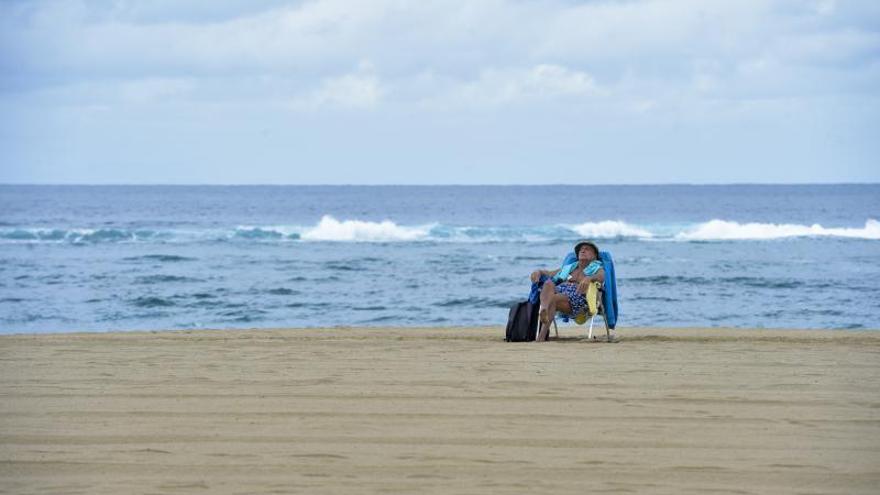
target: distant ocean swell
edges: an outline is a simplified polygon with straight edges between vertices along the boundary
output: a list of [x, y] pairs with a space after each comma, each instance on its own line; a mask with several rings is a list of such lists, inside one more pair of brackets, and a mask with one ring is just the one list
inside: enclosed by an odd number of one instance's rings
[[867, 219], [862, 227], [827, 227], [819, 224], [805, 225], [798, 224], [746, 223], [717, 219], [695, 224], [637, 225], [618, 220], [539, 226], [459, 226], [434, 223], [419, 225], [401, 225], [389, 220], [378, 222], [355, 220], [339, 220], [329, 215], [324, 217], [315, 225], [238, 226], [225, 229], [199, 229], [53, 228], [32, 228], [5, 226], [0, 229], [0, 243], [61, 243], [82, 244], [140, 242], [145, 243], [185, 243], [238, 241], [269, 242], [499, 242], [511, 241], [526, 242], [545, 242], [567, 240], [583, 237], [598, 239], [625, 239], [659, 241], [719, 241], [768, 240], [799, 237], [831, 237], [849, 239], [880, 240], [880, 223], [875, 219]]

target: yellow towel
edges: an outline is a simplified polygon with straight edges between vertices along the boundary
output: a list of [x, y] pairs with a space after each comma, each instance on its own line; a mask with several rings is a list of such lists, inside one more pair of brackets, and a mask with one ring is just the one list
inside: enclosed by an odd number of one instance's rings
[[598, 305], [599, 289], [601, 285], [597, 280], [589, 284], [585, 298], [587, 302], [587, 311], [576, 315], [575, 322], [580, 325], [585, 323], [588, 315], [591, 316], [596, 315], [598, 311]]
[[598, 311], [598, 297], [600, 284], [597, 280], [589, 284], [589, 286], [586, 295], [586, 299], [588, 306], [588, 311], [590, 315], [595, 315]]

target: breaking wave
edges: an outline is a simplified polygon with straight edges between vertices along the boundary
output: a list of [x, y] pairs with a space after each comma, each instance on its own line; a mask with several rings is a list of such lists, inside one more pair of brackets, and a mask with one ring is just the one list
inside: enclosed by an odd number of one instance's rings
[[874, 219], [868, 219], [863, 228], [827, 228], [817, 224], [810, 225], [759, 223], [740, 223], [715, 219], [674, 235], [676, 239], [689, 241], [694, 240], [764, 240], [797, 237], [816, 237], [821, 236], [880, 240], [880, 222]]
[[[240, 226], [232, 228], [173, 230], [103, 228], [40, 228], [0, 227], [0, 244], [21, 243], [57, 243], [61, 244], [247, 242], [267, 243], [288, 242], [440, 242], [482, 243], [489, 242], [569, 242], [579, 238], [606, 240], [618, 239], [689, 242], [770, 240], [797, 237], [830, 237], [854, 239], [880, 240], [880, 222], [869, 218], [862, 227], [825, 227], [819, 224], [808, 225], [765, 223], [746, 223], [717, 219], [701, 223], [637, 225], [618, 220], [606, 220], [576, 224], [532, 225], [461, 226], [436, 223], [417, 225], [401, 225], [389, 220], [379, 222], [347, 219], [342, 221], [326, 214], [316, 225]], [[150, 255], [159, 261], [180, 261], [188, 258], [168, 258], [161, 255]]]
[[156, 240], [168, 236], [164, 233], [146, 229], [137, 229], [133, 230], [108, 228], [94, 229], [77, 228], [73, 229], [43, 228], [2, 228], [0, 232], [0, 240], [7, 242], [50, 242], [87, 243], [110, 242], [130, 242]]
[[410, 241], [427, 240], [433, 225], [408, 227], [400, 226], [389, 220], [374, 222], [355, 220], [348, 220], [340, 221], [326, 214], [315, 227], [306, 229], [299, 236], [305, 241], [348, 241], [377, 242]]
[[617, 238], [651, 238], [655, 236], [649, 231], [639, 227], [631, 225], [621, 221], [602, 221], [598, 222], [589, 222], [577, 225], [571, 226], [571, 229], [582, 237], [602, 239]]

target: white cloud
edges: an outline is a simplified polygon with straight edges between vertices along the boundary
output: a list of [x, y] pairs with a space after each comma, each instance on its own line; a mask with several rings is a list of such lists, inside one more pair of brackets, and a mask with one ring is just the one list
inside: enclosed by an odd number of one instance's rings
[[[175, 127], [203, 133], [205, 145], [195, 161], [228, 160], [258, 148], [268, 159], [312, 151], [316, 163], [337, 152], [338, 162], [358, 159], [339, 151], [338, 142], [345, 138], [389, 162], [436, 157], [440, 178], [445, 166], [494, 160], [511, 164], [544, 159], [547, 150], [558, 150], [560, 159], [578, 160], [578, 149], [608, 149], [607, 159], [617, 161], [620, 148], [632, 153], [632, 161], [651, 162], [664, 157], [672, 164], [688, 153], [703, 166], [722, 154], [733, 160], [735, 150], [751, 163], [798, 156], [818, 170], [827, 170], [818, 157], [850, 156], [855, 164], [876, 163], [876, 135], [880, 80], [880, 2], [869, 0], [590, 0], [446, 0], [437, 3], [412, 0], [215, 0], [31, 0], [0, 3], [0, 101], [7, 119], [0, 119], [0, 141], [11, 144], [3, 151], [29, 157], [44, 149], [39, 143], [81, 132], [77, 144], [112, 132], [124, 144], [129, 131], [143, 124], [140, 137]], [[119, 155], [97, 138], [94, 148], [80, 143], [84, 163], [105, 153], [111, 162]], [[77, 123], [83, 108], [100, 109], [89, 129]], [[247, 151], [240, 141], [215, 138], [229, 135], [258, 137]], [[154, 145], [148, 151], [173, 162], [180, 157]], [[69, 151], [44, 159], [67, 164]], [[308, 118], [291, 118], [290, 109], [313, 114]], [[800, 155], [786, 143], [813, 148]], [[274, 148], [265, 145], [266, 135], [279, 137]], [[290, 147], [295, 135], [309, 146]], [[196, 150], [188, 139], [179, 148]], [[32, 140], [13, 138], [26, 131]], [[182, 135], [168, 132], [166, 141]], [[630, 145], [643, 137], [643, 147]]]
[[336, 77], [327, 78], [322, 81], [319, 87], [303, 96], [299, 96], [293, 99], [291, 106], [296, 109], [317, 109], [323, 107], [329, 107], [359, 109], [368, 109], [376, 107], [379, 103], [385, 91], [379, 79], [374, 73], [372, 67], [369, 63], [362, 63], [358, 69], [351, 73]]
[[589, 74], [557, 65], [541, 64], [527, 68], [494, 68], [483, 70], [477, 79], [459, 84], [450, 91], [448, 95], [440, 95], [440, 101], [444, 103], [464, 103], [470, 105], [501, 105], [533, 102], [537, 100], [544, 101], [565, 97], [582, 97], [601, 93], [594, 80]]
[[[668, 90], [688, 85], [695, 97], [761, 93], [764, 80], [786, 82], [794, 67], [816, 67], [823, 85], [839, 87], [851, 80], [840, 71], [856, 71], [879, 58], [880, 34], [875, 27], [880, 21], [880, 10], [868, 2], [738, 0], [734, 2], [707, 2], [703, 0], [649, 0], [618, 2], [455, 0], [442, 3], [395, 0], [318, 0], [295, 3], [261, 0], [255, 3], [222, 0], [216, 9], [207, 9], [193, 1], [126, 1], [34, 2], [0, 7], [0, 67], [6, 72], [52, 76], [50, 80], [108, 78], [228, 78], [259, 74], [296, 78], [305, 86], [327, 84], [327, 102], [337, 93], [363, 94], [356, 101], [367, 102], [377, 86], [364, 74], [335, 82], [329, 80], [367, 57], [383, 69], [384, 81], [396, 89], [395, 95], [412, 95], [413, 88], [402, 87], [426, 72], [453, 81], [466, 81], [478, 75], [471, 91], [479, 93], [483, 86], [500, 90], [499, 100], [557, 94], [579, 94], [589, 87], [611, 89], [631, 74], [650, 83], [642, 88], [641, 98], [658, 99], [650, 91], [660, 83]], [[749, 72], [736, 69], [766, 59], [773, 72], [768, 79], [738, 79]], [[547, 66], [547, 73], [509, 74], [515, 68]], [[712, 61], [718, 66], [709, 73], [697, 66], [699, 61]], [[779, 83], [768, 85], [768, 95], [778, 94]], [[415, 95], [414, 102], [437, 95]], [[575, 74], [553, 73], [558, 67]], [[577, 71], [590, 78], [578, 80]]]

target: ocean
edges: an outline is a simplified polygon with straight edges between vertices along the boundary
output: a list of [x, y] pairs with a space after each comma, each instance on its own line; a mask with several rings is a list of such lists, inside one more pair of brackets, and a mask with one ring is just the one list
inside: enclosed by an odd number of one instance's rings
[[85, 331], [352, 326], [427, 326], [504, 325], [510, 305], [527, 297], [531, 270], [556, 267], [578, 239], [590, 239], [614, 255], [619, 297], [619, 332], [634, 326], [880, 329], [880, 185], [578, 186], [70, 186], [4, 185], [0, 187], [0, 334]]

